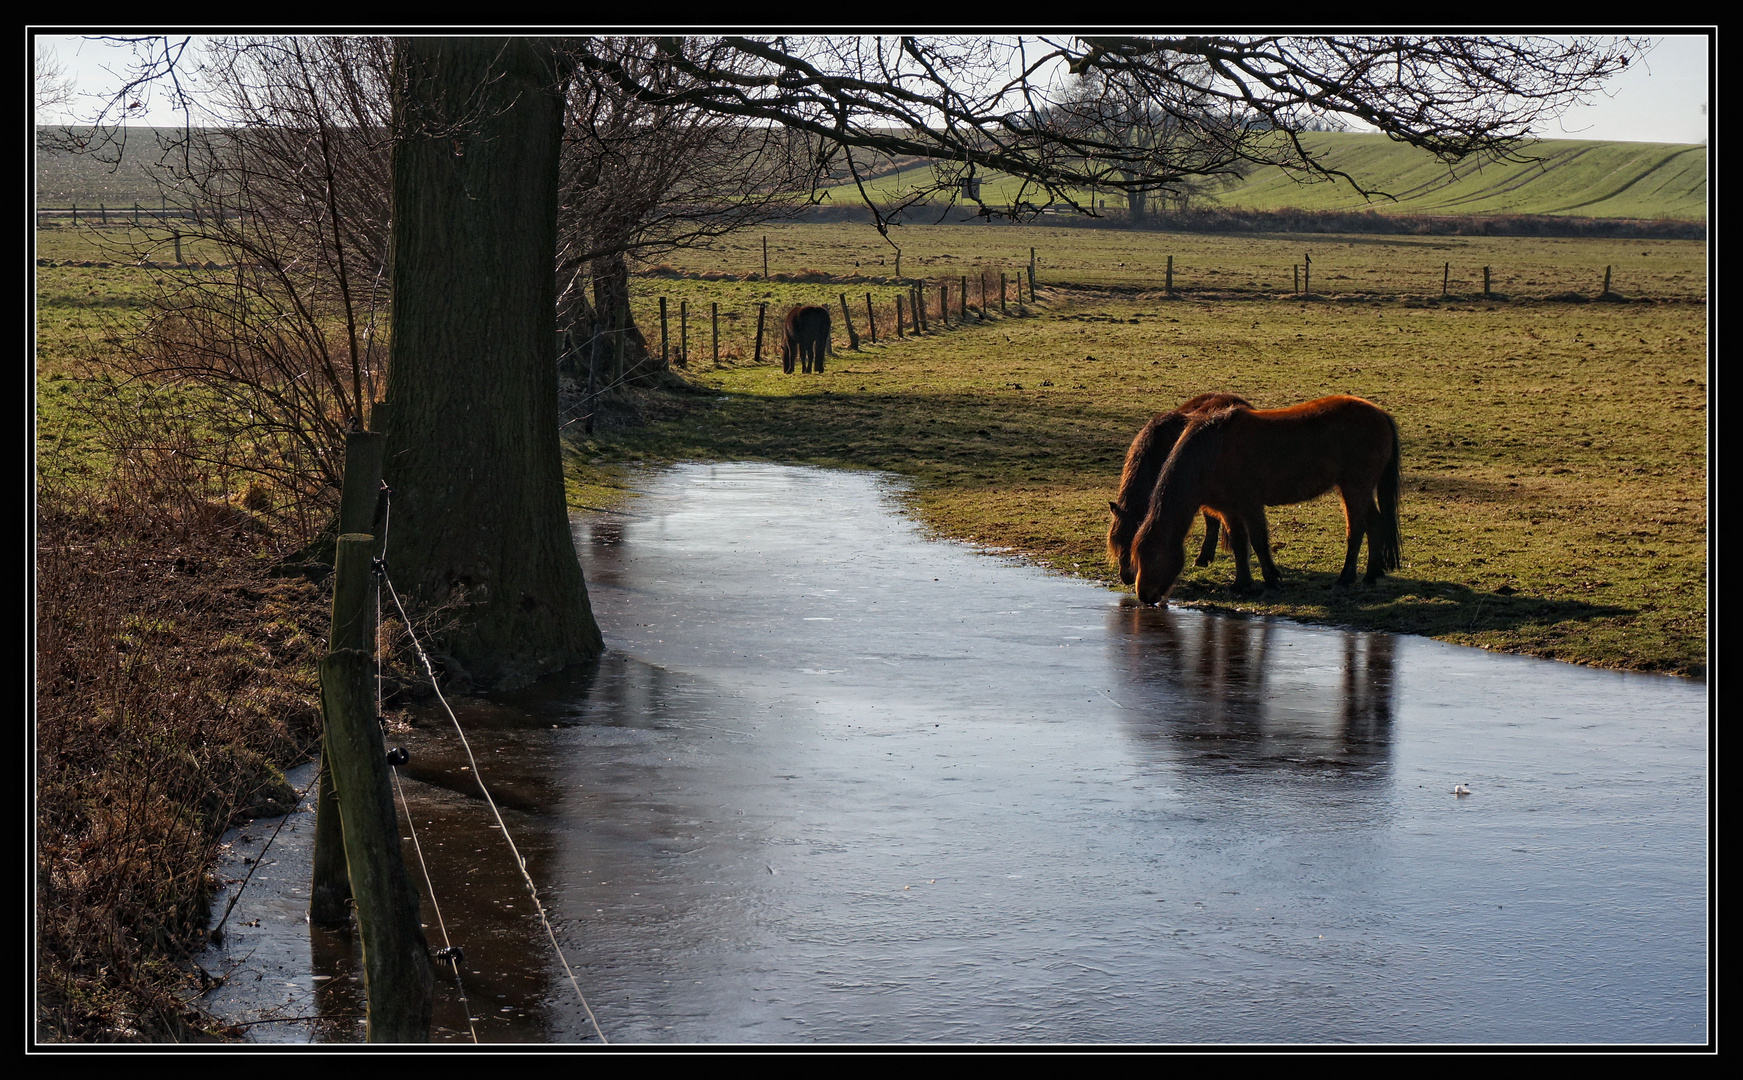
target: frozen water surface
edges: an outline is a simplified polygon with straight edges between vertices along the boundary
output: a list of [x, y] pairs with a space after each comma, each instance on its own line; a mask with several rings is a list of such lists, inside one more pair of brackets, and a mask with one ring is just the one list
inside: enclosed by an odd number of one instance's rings
[[[645, 472], [628, 512], [577, 519], [576, 539], [610, 651], [598, 666], [527, 693], [458, 708], [584, 994], [612, 1042], [949, 1043], [1704, 1043], [1709, 1039], [1707, 691], [1703, 683], [1601, 671], [1399, 637], [1136, 606], [1130, 597], [921, 535], [878, 474], [729, 463]], [[405, 782], [448, 932], [467, 952], [465, 991], [481, 1040], [584, 1041], [594, 1036], [480, 800], [451, 726], [427, 713], [412, 739]], [[262, 928], [233, 928], [222, 964], [264, 947], [309, 958], [277, 1009], [343, 1012], [360, 1007], [349, 954], [273, 907]], [[439, 976], [438, 1039], [471, 1038], [451, 975]], [[260, 1039], [354, 1038], [355, 1025], [261, 1024]]]

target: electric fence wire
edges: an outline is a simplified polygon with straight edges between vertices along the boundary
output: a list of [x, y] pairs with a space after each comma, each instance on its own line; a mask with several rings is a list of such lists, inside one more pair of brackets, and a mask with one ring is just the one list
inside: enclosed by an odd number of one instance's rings
[[[479, 1041], [476, 1024], [464, 986], [461, 964], [461, 955], [454, 947], [443, 917], [428, 864], [423, 852], [410, 805], [405, 795], [399, 769], [396, 764], [389, 764], [396, 795], [404, 813], [419, 865], [443, 941], [443, 947], [437, 955], [451, 966], [459, 999], [466, 1016], [472, 1040], [476, 1045]], [[375, 650], [377, 665], [375, 716], [383, 717], [382, 668], [384, 651], [378, 645]], [[375, 591], [375, 626], [381, 626], [381, 591], [379, 585], [384, 573], [376, 571], [377, 585]]]
[[440, 954], [451, 966], [459, 999], [466, 1016], [472, 1040], [475, 1044], [479, 1043], [477, 1027], [463, 983], [460, 954], [453, 947], [436, 895], [435, 889], [412, 816], [411, 808], [405, 796], [398, 766], [392, 766], [391, 770], [398, 799], [404, 811], [419, 864], [422, 871], [444, 945]]
[[385, 554], [391, 511], [391, 494], [384, 483], [383, 493], [387, 500], [383, 518], [382, 543], [383, 558], [379, 562], [380, 579], [392, 600], [413, 647], [429, 678], [437, 698], [452, 723], [471, 764], [471, 771], [513, 856], [542, 924], [584, 1011], [601, 1043], [610, 1044], [585, 997], [558, 941], [546, 911], [539, 897], [536, 886], [526, 868], [526, 861], [515, 844], [497, 805], [484, 782], [481, 770], [460, 722], [439, 687], [437, 678], [428, 655], [418, 640], [411, 621], [387, 572]]

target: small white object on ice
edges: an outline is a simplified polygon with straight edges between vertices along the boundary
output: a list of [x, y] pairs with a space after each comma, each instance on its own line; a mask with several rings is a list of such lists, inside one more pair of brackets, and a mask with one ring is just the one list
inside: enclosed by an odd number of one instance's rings
[[1456, 785], [1453, 790], [1453, 794], [1461, 796], [1468, 795], [1472, 792], [1467, 786], [1461, 783]]

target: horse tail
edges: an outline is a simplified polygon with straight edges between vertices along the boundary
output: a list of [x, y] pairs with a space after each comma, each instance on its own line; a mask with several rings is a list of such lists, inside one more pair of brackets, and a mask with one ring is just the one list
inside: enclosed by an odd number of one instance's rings
[[1377, 486], [1377, 500], [1380, 513], [1378, 522], [1371, 528], [1370, 541], [1378, 565], [1385, 571], [1395, 571], [1401, 566], [1401, 533], [1399, 513], [1401, 482], [1401, 447], [1396, 422], [1389, 414], [1384, 414], [1387, 420], [1391, 435], [1392, 446], [1389, 460], [1385, 466]]

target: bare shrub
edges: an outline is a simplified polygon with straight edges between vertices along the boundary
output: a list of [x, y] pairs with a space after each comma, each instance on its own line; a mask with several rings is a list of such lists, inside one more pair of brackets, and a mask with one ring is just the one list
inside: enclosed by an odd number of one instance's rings
[[116, 498], [104, 496], [48, 488], [39, 493], [36, 545], [35, 871], [39, 1038], [61, 1041], [184, 1039], [214, 1026], [190, 1004], [199, 974], [186, 961], [203, 946], [213, 880], [208, 877], [223, 830], [247, 816], [286, 812], [295, 803], [278, 767], [307, 758], [318, 730], [311, 627], [321, 615], [318, 592], [303, 580], [270, 579], [254, 553], [259, 535], [191, 514], [159, 514], [139, 492]]

